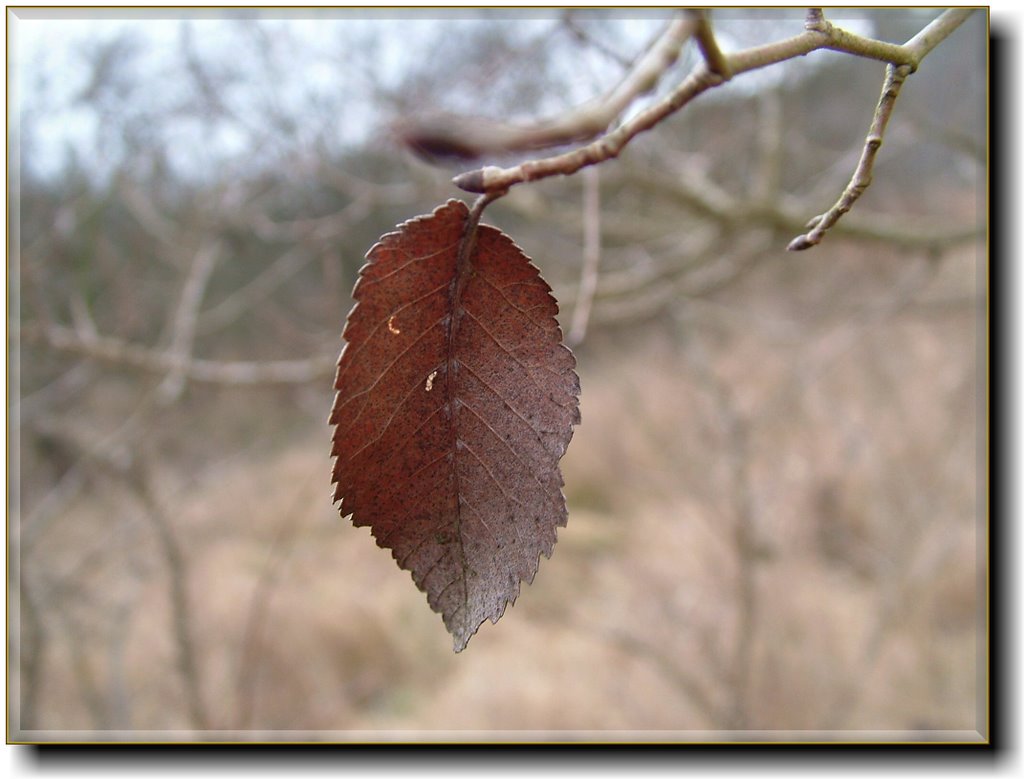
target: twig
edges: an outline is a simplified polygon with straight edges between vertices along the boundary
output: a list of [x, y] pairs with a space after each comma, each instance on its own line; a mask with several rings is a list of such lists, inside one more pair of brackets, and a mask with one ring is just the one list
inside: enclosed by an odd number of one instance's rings
[[643, 659], [653, 664], [665, 682], [686, 697], [701, 715], [708, 726], [713, 728], [719, 725], [723, 717], [720, 708], [707, 693], [701, 683], [702, 677], [696, 673], [691, 673], [689, 668], [684, 669], [676, 658], [659, 646], [652, 645], [621, 629], [598, 624], [584, 624], [574, 626], [623, 650], [628, 656]]
[[908, 41], [903, 47], [912, 52], [915, 60], [914, 67], [932, 50], [965, 21], [975, 9], [967, 8], [960, 8], [947, 10]]
[[[196, 253], [184, 283], [173, 322], [171, 343], [167, 351], [170, 362], [170, 368], [165, 378], [158, 387], [157, 394], [162, 403], [169, 404], [179, 399], [184, 390], [186, 381], [186, 367], [192, 351], [195, 338], [198, 313], [204, 293], [220, 252], [219, 242], [202, 245]], [[93, 330], [92, 339], [97, 334]]]
[[229, 295], [208, 308], [197, 317], [196, 330], [198, 334], [211, 333], [232, 323], [262, 300], [268, 297], [278, 288], [306, 266], [315, 256], [302, 245], [297, 245], [282, 254], [259, 273], [233, 291]]
[[156, 488], [151, 467], [133, 452], [124, 463], [113, 457], [108, 453], [91, 447], [82, 451], [86, 456], [94, 459], [110, 476], [121, 481], [124, 486], [138, 501], [154, 530], [167, 567], [169, 597], [171, 609], [171, 628], [175, 645], [176, 660], [181, 679], [190, 722], [196, 730], [206, 730], [210, 725], [210, 717], [204, 700], [195, 635], [194, 613], [189, 592], [189, 563], [184, 547], [178, 538], [171, 515], [164, 509]]
[[680, 19], [670, 23], [663, 34], [636, 63], [633, 68], [609, 94], [597, 101], [592, 110], [595, 116], [591, 121], [591, 126], [596, 128], [594, 135], [605, 130], [638, 96], [649, 93], [655, 89], [661, 77], [678, 59], [683, 45], [692, 33], [696, 25], [692, 20]]
[[909, 65], [896, 66], [891, 64], [887, 68], [886, 77], [859, 162], [849, 183], [836, 203], [826, 212], [811, 219], [806, 226], [814, 229], [793, 239], [787, 247], [788, 251], [799, 251], [808, 249], [820, 243], [826, 233], [844, 214], [848, 212], [871, 183], [872, 171], [877, 153], [881, 146], [885, 130], [903, 82], [912, 71]]
[[83, 337], [87, 339], [95, 337], [97, 333], [96, 324], [90, 313], [88, 305], [80, 289], [76, 287], [72, 291], [69, 303], [71, 317], [73, 325], [76, 331], [82, 334]]
[[245, 730], [250, 727], [254, 711], [259, 668], [262, 657], [263, 637], [271, 600], [282, 575], [284, 565], [296, 545], [303, 527], [301, 508], [309, 501], [308, 492], [310, 479], [306, 479], [305, 483], [301, 484], [294, 505], [285, 513], [267, 553], [267, 557], [254, 585], [243, 625], [241, 648], [235, 685], [236, 695], [236, 729]]
[[[132, 422], [139, 417], [132, 416], [119, 431], [105, 441], [85, 442], [70, 434], [60, 425], [52, 424], [52, 429], [76, 455], [78, 462], [118, 482], [139, 502], [146, 518], [152, 525], [168, 570], [168, 592], [171, 608], [171, 627], [175, 644], [176, 659], [191, 724], [198, 730], [206, 729], [211, 723], [203, 697], [198, 655], [195, 644], [194, 616], [188, 590], [188, 560], [183, 546], [176, 534], [171, 515], [164, 509], [157, 490], [151, 467], [140, 459], [132, 448], [125, 449], [115, 441], [140, 428]], [[75, 570], [58, 577], [57, 581], [73, 581], [82, 567], [90, 560], [108, 553], [111, 547], [110, 540], [100, 539], [95, 553], [83, 556], [75, 565]], [[93, 688], [87, 665], [82, 665], [80, 670], [84, 693], [88, 701], [99, 695]], [[83, 643], [72, 636], [72, 645], [76, 648]], [[77, 627], [69, 616], [68, 629]], [[118, 540], [123, 540], [125, 533], [118, 531]], [[95, 708], [99, 715], [106, 716], [101, 708]]]
[[756, 174], [751, 188], [753, 200], [768, 207], [777, 200], [781, 189], [781, 176], [784, 165], [784, 141], [786, 129], [784, 120], [783, 99], [780, 91], [774, 89], [758, 95], [757, 152], [757, 165]]
[[719, 47], [705, 9], [692, 9], [688, 13], [695, 22], [694, 38], [709, 70], [727, 80], [731, 78], [731, 72], [728, 60], [722, 52]]
[[85, 706], [92, 720], [94, 730], [104, 730], [109, 728], [105, 703], [95, 667], [96, 663], [87, 650], [88, 641], [87, 636], [92, 626], [82, 612], [72, 604], [55, 602], [52, 607], [56, 618], [62, 622], [67, 634], [67, 646], [70, 656], [70, 669], [75, 679]]
[[594, 49], [607, 58], [618, 64], [624, 69], [630, 68], [633, 62], [596, 39], [575, 21], [572, 15], [572, 9], [567, 9], [561, 19], [562, 26], [580, 43]]
[[170, 597], [172, 613], [171, 620], [176, 649], [178, 669], [181, 675], [189, 717], [193, 726], [199, 730], [206, 730], [210, 724], [209, 714], [204, 701], [194, 631], [194, 619], [188, 589], [188, 562], [182, 545], [176, 536], [170, 516], [164, 510], [156, 493], [150, 469], [147, 465], [135, 461], [135, 474], [125, 474], [125, 483], [135, 494], [144, 507], [146, 515], [155, 529], [168, 571]]
[[[924, 28], [901, 48], [910, 54], [911, 61], [904, 63], [894, 59], [890, 61], [880, 98], [874, 114], [863, 152], [850, 182], [834, 206], [826, 212], [811, 219], [805, 227], [812, 228], [808, 233], [795, 237], [786, 248], [791, 251], [805, 250], [819, 244], [826, 233], [844, 214], [848, 212], [870, 184], [873, 165], [895, 102], [905, 78], [916, 70], [921, 59], [958, 27], [971, 14], [971, 9], [952, 9], [946, 11]], [[820, 9], [811, 9], [808, 14], [808, 25], [831, 26], [825, 21]], [[816, 10], [818, 15], [814, 19], [811, 12]]]
[[115, 430], [87, 446], [69, 432], [66, 424], [51, 408], [48, 414], [39, 413], [31, 426], [33, 435], [55, 446], [69, 464], [54, 486], [38, 499], [27, 514], [23, 514], [19, 529], [20, 533], [19, 544], [21, 560], [26, 560], [54, 522], [89, 482], [89, 466], [102, 465], [104, 472], [126, 468], [130, 457], [128, 441], [137, 437], [141, 420], [153, 403], [149, 393], [145, 393], [137, 407], [124, 415]]
[[34, 578], [23, 570], [17, 580], [17, 591], [9, 603], [19, 606], [18, 621], [10, 623], [20, 625], [20, 630], [15, 632], [19, 639], [10, 641], [11, 665], [10, 686], [8, 692], [10, 701], [20, 701], [20, 707], [11, 706], [11, 723], [16, 729], [25, 730], [40, 728], [39, 701], [50, 644], [50, 631], [42, 616], [42, 609], [37, 601]]
[[[705, 91], [724, 82], [724, 78], [710, 70], [706, 63], [702, 61], [679, 86], [663, 99], [591, 144], [557, 156], [525, 162], [511, 168], [489, 166], [461, 174], [452, 180], [455, 185], [467, 191], [484, 192], [494, 189], [507, 189], [517, 184], [557, 175], [570, 175], [582, 168], [615, 158], [636, 135], [651, 129]], [[727, 69], [734, 74], [767, 66], [821, 48], [823, 35], [812, 32], [807, 32], [784, 41], [753, 48], [731, 55]]]
[[316, 381], [333, 374], [336, 368], [336, 356], [311, 357], [300, 360], [266, 361], [218, 361], [195, 358], [183, 360], [172, 355], [110, 336], [98, 336], [91, 340], [84, 340], [74, 331], [54, 324], [41, 327], [26, 326], [22, 334], [27, 338], [41, 341], [56, 350], [165, 375], [179, 360], [183, 366], [183, 375], [190, 381], [217, 384], [240, 385], [291, 384]]
[[27, 395], [19, 398], [12, 393], [10, 400], [10, 419], [19, 421], [22, 426], [38, 415], [50, 414], [55, 407], [65, 405], [81, 393], [94, 376], [94, 370], [88, 364], [82, 363], [74, 366], [58, 377]]
[[[916, 69], [921, 59], [965, 19], [971, 10], [959, 10], [945, 13], [905, 45], [896, 45], [852, 34], [825, 21], [823, 15], [809, 14], [806, 31], [787, 39], [718, 57], [706, 38], [710, 60], [704, 60], [695, 67], [683, 82], [665, 97], [613, 131], [584, 147], [556, 156], [524, 162], [511, 168], [489, 166], [460, 174], [452, 182], [463, 190], [480, 193], [496, 189], [507, 189], [518, 184], [557, 175], [570, 175], [582, 168], [615, 158], [635, 136], [652, 128], [707, 90], [726, 82], [723, 73], [734, 76], [782, 62], [821, 49], [829, 49], [909, 67], [908, 73]], [[716, 73], [709, 61], [721, 71]]]
[[823, 8], [819, 7], [809, 7], [805, 17], [805, 29], [816, 29], [824, 23], [824, 17]]
[[[128, 177], [124, 177], [118, 181], [117, 190], [121, 201], [128, 212], [159, 247], [167, 247], [176, 245], [178, 233], [177, 227], [173, 222], [163, 215], [147, 194]], [[157, 251], [156, 256], [166, 261], [164, 251]]]
[[[671, 22], [665, 31], [619, 83], [605, 95], [586, 103], [556, 119], [526, 127], [507, 124], [477, 117], [436, 117], [399, 122], [394, 129], [402, 142], [425, 157], [449, 157], [472, 159], [490, 155], [547, 148], [587, 140], [603, 132], [637, 97], [653, 90], [662, 76], [676, 61], [695, 24], [691, 19], [678, 19]], [[498, 186], [487, 189], [502, 189]]]
[[290, 279], [316, 257], [316, 252], [310, 246], [321, 245], [335, 246], [340, 238], [354, 225], [365, 219], [378, 204], [390, 201], [399, 190], [371, 184], [337, 172], [332, 177], [332, 185], [344, 183], [347, 192], [355, 190], [352, 200], [338, 212], [321, 217], [283, 222], [272, 221], [264, 214], [243, 215], [237, 222], [239, 229], [250, 230], [266, 242], [283, 241], [293, 245], [256, 275], [229, 295], [197, 315], [196, 334], [205, 334], [215, 331], [231, 323]]
[[825, 35], [829, 42], [823, 48], [855, 54], [868, 58], [896, 64], [905, 64], [912, 61], [912, 53], [898, 44], [863, 37], [834, 26], [825, 17], [821, 8], [810, 8], [806, 17], [804, 29]]
[[600, 196], [599, 168], [589, 168], [584, 171], [583, 180], [583, 262], [578, 293], [573, 311], [573, 316], [569, 332], [566, 338], [567, 345], [576, 346], [582, 343], [586, 333], [598, 282], [601, 249]]
[[[661, 170], [645, 169], [639, 183], [646, 188], [652, 188], [660, 194], [729, 229], [735, 229], [737, 225], [773, 227], [786, 233], [806, 227], [806, 211], [802, 215], [798, 205], [777, 199], [770, 203], [745, 203], [732, 196], [699, 171], [689, 171], [671, 177]], [[905, 218], [876, 215], [866, 218], [852, 214], [835, 226], [834, 232], [854, 240], [883, 242], [907, 248], [936, 249], [978, 240], [986, 235], [987, 228], [984, 223], [959, 225], [909, 221]]]
[[692, 367], [694, 378], [710, 397], [713, 404], [717, 423], [724, 441], [726, 488], [732, 499], [732, 531], [731, 544], [736, 570], [736, 632], [728, 667], [731, 680], [731, 693], [724, 717], [728, 728], [738, 730], [751, 728], [755, 724], [751, 720], [750, 702], [758, 628], [763, 616], [763, 603], [758, 586], [758, 575], [768, 549], [759, 536], [756, 508], [757, 502], [751, 467], [751, 415], [741, 409], [734, 391], [716, 375], [702, 346], [695, 341], [687, 345], [685, 355]]
[[730, 476], [730, 486], [734, 499], [735, 522], [733, 536], [737, 570], [737, 632], [733, 649], [732, 668], [733, 694], [729, 709], [730, 727], [739, 730], [751, 727], [750, 703], [755, 651], [761, 607], [757, 576], [762, 558], [761, 547], [757, 539], [752, 481], [750, 473], [750, 421], [736, 410], [734, 397], [725, 393], [717, 402], [724, 408]]
[[264, 213], [240, 214], [241, 218], [234, 220], [239, 228], [252, 230], [264, 242], [282, 241], [292, 243], [301, 241], [313, 244], [320, 242], [336, 242], [354, 225], [367, 218], [375, 206], [387, 202], [384, 197], [371, 191], [367, 191], [357, 195], [339, 211], [324, 216], [283, 221], [272, 220]]

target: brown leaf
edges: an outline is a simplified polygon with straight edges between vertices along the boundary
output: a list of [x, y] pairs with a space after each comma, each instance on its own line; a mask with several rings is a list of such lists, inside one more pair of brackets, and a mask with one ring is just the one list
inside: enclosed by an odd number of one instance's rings
[[579, 421], [577, 380], [574, 356], [561, 342], [556, 303], [537, 269], [504, 232], [475, 223], [466, 204], [452, 199], [429, 216], [415, 218], [382, 238], [370, 251], [353, 294], [357, 303], [348, 318], [335, 386], [337, 393], [332, 413], [335, 498], [356, 526], [369, 526], [379, 546], [390, 548], [400, 567], [409, 571], [453, 636], [456, 651], [461, 651], [485, 619], [496, 622], [519, 592], [521, 580], [533, 581], [541, 553], [548, 557], [567, 516], [558, 464]]

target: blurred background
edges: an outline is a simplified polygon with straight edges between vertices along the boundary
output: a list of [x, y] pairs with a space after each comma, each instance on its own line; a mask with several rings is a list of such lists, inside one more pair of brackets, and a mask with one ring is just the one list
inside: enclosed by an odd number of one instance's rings
[[[11, 21], [9, 334], [11, 567], [10, 737], [166, 738], [486, 738], [524, 729], [537, 738], [716, 738], [729, 731], [889, 731], [939, 739], [986, 728], [987, 23], [979, 10], [905, 82], [867, 193], [815, 250], [788, 254], [786, 244], [835, 201], [855, 168], [884, 76], [884, 64], [824, 51], [747, 75], [706, 94], [596, 170], [517, 187], [485, 213], [532, 257], [560, 300], [562, 325], [577, 355], [583, 420], [562, 463], [570, 518], [551, 557], [496, 627], [486, 623], [461, 655], [407, 573], [331, 505], [329, 412], [341, 331], [364, 254], [382, 233], [461, 194], [449, 179], [475, 164], [436, 167], [410, 154], [396, 141], [395, 122], [441, 111], [526, 123], [554, 116], [612, 88], [665, 25], [665, 13], [597, 11], [215, 11], [61, 14], [21, 9]], [[720, 10], [711, 17], [726, 52], [801, 32], [800, 11]], [[859, 33], [903, 43], [939, 13], [929, 9], [847, 11], [830, 20]], [[700, 57], [690, 42], [652, 97], [676, 85]]]

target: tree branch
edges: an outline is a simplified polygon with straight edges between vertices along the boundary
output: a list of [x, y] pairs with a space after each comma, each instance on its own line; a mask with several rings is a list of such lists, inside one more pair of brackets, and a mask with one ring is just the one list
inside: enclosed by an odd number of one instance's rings
[[289, 511], [283, 514], [276, 533], [267, 550], [267, 556], [253, 586], [243, 626], [235, 685], [236, 697], [235, 730], [247, 730], [250, 726], [255, 709], [258, 675], [263, 653], [265, 632], [271, 601], [283, 574], [284, 565], [296, 546], [303, 526], [302, 508], [310, 502], [309, 488], [312, 480], [308, 477], [299, 487], [298, 493]]
[[336, 355], [295, 360], [273, 361], [217, 361], [197, 358], [185, 359], [177, 355], [152, 349], [109, 336], [99, 336], [85, 341], [73, 330], [57, 325], [27, 326], [23, 331], [24, 337], [43, 343], [56, 350], [156, 373], [165, 374], [178, 365], [187, 380], [204, 383], [238, 385], [293, 384], [313, 382], [333, 374], [336, 368]]
[[705, 91], [724, 83], [728, 77], [765, 67], [822, 49], [829, 49], [909, 67], [903, 74], [913, 72], [926, 54], [968, 17], [970, 10], [945, 13], [905, 45], [896, 45], [852, 34], [827, 22], [819, 9], [811, 9], [819, 13], [808, 13], [805, 32], [787, 39], [725, 55], [720, 53], [708, 28], [702, 35], [699, 43], [706, 58], [693, 69], [686, 79], [663, 99], [616, 129], [584, 147], [556, 156], [524, 162], [511, 168], [489, 166], [460, 174], [452, 182], [463, 190], [477, 193], [507, 189], [518, 184], [557, 175], [569, 175], [586, 166], [598, 164], [618, 156], [622, 149], [637, 135], [651, 129]]
[[196, 334], [206, 334], [215, 331], [233, 322], [256, 305], [261, 300], [268, 297], [278, 288], [306, 266], [315, 256], [302, 245], [296, 245], [279, 256], [258, 274], [236, 289], [229, 295], [199, 314], [196, 323]]
[[[791, 251], [806, 250], [820, 243], [826, 233], [844, 214], [848, 212], [870, 184], [875, 158], [881, 145], [885, 129], [905, 78], [916, 70], [921, 60], [965, 20], [971, 14], [971, 9], [951, 9], [946, 11], [922, 30], [896, 52], [901, 58], [905, 53], [909, 60], [905, 62], [893, 56], [880, 57], [890, 61], [879, 102], [875, 111], [863, 151], [852, 178], [834, 206], [826, 212], [811, 219], [806, 226], [814, 229], [793, 239], [786, 248]], [[826, 25], [823, 16], [813, 22], [809, 12], [808, 24]], [[887, 49], [877, 49], [890, 53]]]
[[135, 473], [125, 480], [145, 508], [146, 515], [154, 529], [167, 567], [172, 633], [174, 640], [178, 670], [181, 677], [190, 720], [194, 728], [201, 731], [209, 728], [211, 721], [204, 698], [195, 633], [194, 612], [189, 591], [189, 563], [184, 546], [178, 538], [171, 519], [158, 498], [148, 464], [135, 462]]
[[966, 20], [975, 9], [967, 8], [948, 9], [913, 37], [902, 47], [913, 53], [915, 68], [923, 58]]
[[580, 43], [592, 48], [619, 65], [624, 69], [629, 69], [635, 61], [625, 57], [595, 38], [576, 22], [572, 15], [573, 9], [569, 8], [565, 11], [561, 19], [562, 26]]
[[[639, 186], [656, 191], [662, 196], [729, 230], [762, 226], [790, 232], [806, 229], [806, 213], [799, 203], [777, 198], [768, 203], [741, 200], [721, 190], [716, 183], [700, 171], [688, 170], [678, 174], [668, 159], [668, 169], [657, 170], [649, 169], [623, 175], [622, 171], [610, 177], [615, 185]], [[984, 222], [955, 224], [880, 215], [855, 214], [850, 215], [835, 226], [832, 231], [852, 240], [885, 242], [907, 248], [936, 249], [975, 241], [984, 237], [987, 228]], [[569, 216], [559, 211], [556, 215], [563, 220]], [[611, 228], [606, 214], [606, 229]]]
[[852, 178], [836, 203], [826, 212], [811, 219], [806, 226], [813, 228], [808, 233], [795, 237], [786, 248], [791, 251], [806, 250], [820, 243], [826, 233], [844, 214], [848, 212], [871, 183], [872, 171], [877, 153], [881, 146], [885, 130], [903, 82], [911, 70], [909, 65], [897, 66], [890, 64], [887, 69], [886, 77], [861, 156]]
[[173, 322], [171, 343], [166, 355], [171, 359], [170, 369], [157, 391], [162, 402], [170, 403], [180, 398], [186, 383], [185, 368], [191, 355], [195, 339], [197, 320], [202, 299], [221, 250], [219, 241], [200, 246], [195, 255], [184, 283]]
[[600, 188], [598, 168], [588, 168], [583, 175], [583, 263], [578, 294], [574, 305], [572, 321], [566, 339], [567, 345], [576, 346], [582, 342], [585, 336], [597, 287], [601, 248], [600, 207]]
[[695, 22], [694, 38], [708, 68], [725, 80], [731, 79], [732, 74], [727, 59], [719, 47], [705, 9], [692, 9], [688, 13]]
[[399, 122], [394, 128], [400, 140], [408, 147], [425, 157], [454, 157], [468, 160], [490, 155], [547, 148], [588, 140], [603, 132], [636, 98], [653, 90], [662, 76], [677, 61], [683, 45], [694, 29], [695, 22], [690, 19], [678, 19], [671, 22], [655, 43], [641, 56], [622, 80], [605, 95], [584, 104], [556, 119], [526, 127], [507, 124], [477, 117], [436, 117]]

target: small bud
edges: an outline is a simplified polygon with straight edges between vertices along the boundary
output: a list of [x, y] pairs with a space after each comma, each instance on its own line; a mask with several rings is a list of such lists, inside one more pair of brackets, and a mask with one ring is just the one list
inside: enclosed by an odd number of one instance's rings
[[800, 235], [790, 242], [787, 247], [787, 251], [802, 251], [817, 245], [809, 239], [807, 235]]
[[452, 179], [453, 184], [463, 190], [474, 193], [483, 193], [486, 191], [484, 185], [484, 173], [482, 168], [475, 170], [460, 174]]
[[454, 177], [452, 181], [456, 186], [466, 191], [481, 194], [490, 192], [496, 195], [503, 194], [509, 187], [500, 188], [494, 184], [494, 177], [503, 172], [501, 168], [494, 166], [486, 166], [483, 168], [467, 172]]

